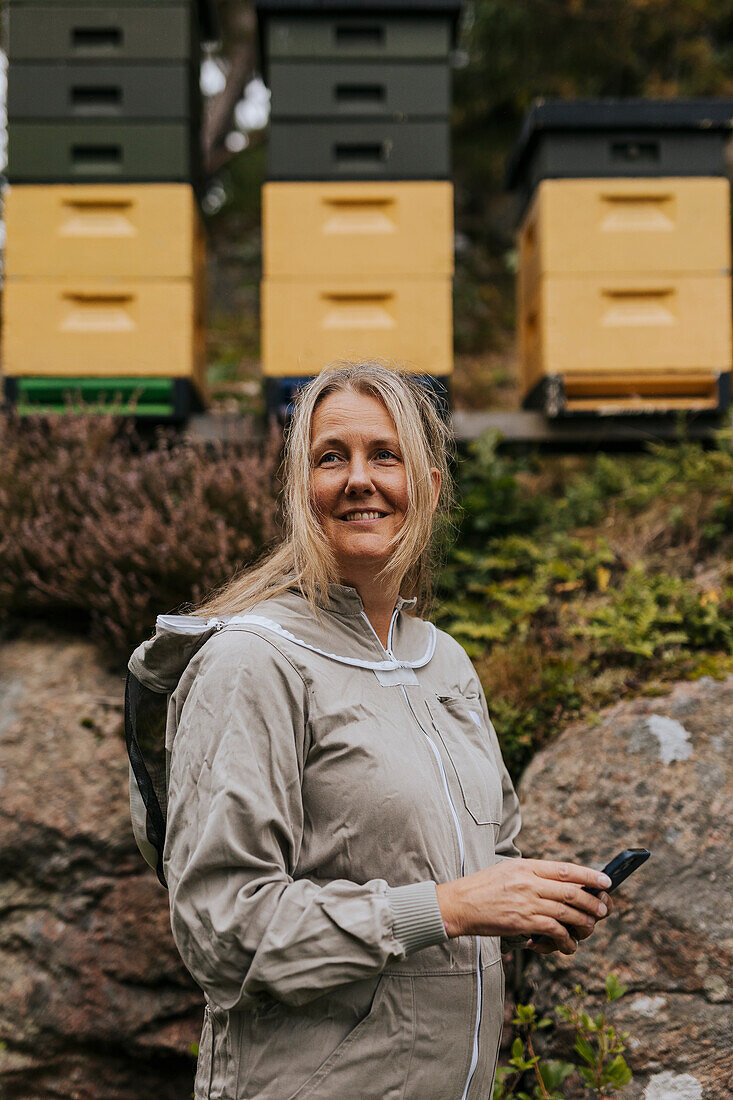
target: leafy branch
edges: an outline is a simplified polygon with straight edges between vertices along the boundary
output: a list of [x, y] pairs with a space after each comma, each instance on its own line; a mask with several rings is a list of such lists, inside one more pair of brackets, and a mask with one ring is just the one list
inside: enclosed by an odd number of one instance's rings
[[[555, 1016], [575, 1028], [574, 1052], [580, 1057], [578, 1063], [552, 1059], [543, 1060], [536, 1052], [533, 1037], [535, 1032], [549, 1028], [554, 1024], [551, 1017], [539, 1017], [534, 1005], [518, 1005], [512, 1022], [519, 1033], [513, 1040], [508, 1066], [498, 1068], [492, 1100], [563, 1100], [562, 1084], [576, 1072], [595, 1097], [607, 1097], [625, 1088], [633, 1076], [623, 1056], [628, 1033], [619, 1033], [608, 1023], [604, 1011], [592, 1016], [582, 1007], [587, 997], [579, 985], [574, 988], [574, 999], [571, 1003], [555, 1006]], [[627, 989], [613, 973], [606, 978], [606, 1004], [622, 998]]]

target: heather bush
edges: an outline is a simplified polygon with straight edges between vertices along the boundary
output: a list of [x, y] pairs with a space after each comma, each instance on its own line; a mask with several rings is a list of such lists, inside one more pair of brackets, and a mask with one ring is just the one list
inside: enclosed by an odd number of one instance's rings
[[88, 624], [89, 633], [103, 643], [113, 659], [122, 659], [140, 639], [152, 633], [155, 616], [194, 602], [262, 553], [276, 538], [279, 438], [246, 446], [189, 442], [170, 430], [159, 430], [153, 441], [143, 442], [130, 423], [111, 416], [63, 416], [52, 418], [5, 418], [0, 421], [0, 618], [39, 614]]

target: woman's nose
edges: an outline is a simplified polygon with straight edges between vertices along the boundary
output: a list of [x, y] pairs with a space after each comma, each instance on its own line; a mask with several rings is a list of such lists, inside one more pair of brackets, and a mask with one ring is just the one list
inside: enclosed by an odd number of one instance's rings
[[358, 458], [354, 458], [349, 464], [347, 477], [346, 493], [366, 492], [373, 491], [373, 485], [368, 464], [365, 460]]

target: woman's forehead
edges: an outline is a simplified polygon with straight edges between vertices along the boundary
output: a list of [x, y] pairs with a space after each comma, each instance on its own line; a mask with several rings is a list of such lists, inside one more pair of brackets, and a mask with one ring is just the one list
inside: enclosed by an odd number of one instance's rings
[[315, 443], [324, 437], [361, 436], [377, 436], [387, 439], [395, 439], [397, 434], [393, 420], [382, 402], [368, 394], [356, 393], [352, 391], [339, 391], [328, 395], [319, 403], [314, 411], [311, 426], [311, 441]]

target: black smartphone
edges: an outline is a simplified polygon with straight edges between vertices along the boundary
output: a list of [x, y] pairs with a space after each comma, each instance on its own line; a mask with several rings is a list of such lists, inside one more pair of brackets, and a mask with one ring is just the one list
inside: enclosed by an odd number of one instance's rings
[[[611, 886], [607, 888], [605, 892], [610, 894], [614, 890], [640, 866], [649, 858], [651, 853], [645, 848], [631, 848], [623, 851], [613, 858], [602, 870], [611, 880]], [[599, 888], [585, 886], [583, 890], [597, 896], [603, 891]]]
[[[630, 848], [623, 851], [613, 858], [602, 870], [611, 880], [611, 884], [604, 892], [610, 894], [627, 878], [651, 856], [649, 850], [642, 848]], [[551, 937], [543, 934], [532, 938], [534, 944], [551, 942]], [[598, 897], [604, 891], [598, 888], [586, 886], [582, 890]], [[573, 935], [572, 928], [567, 929]]]

